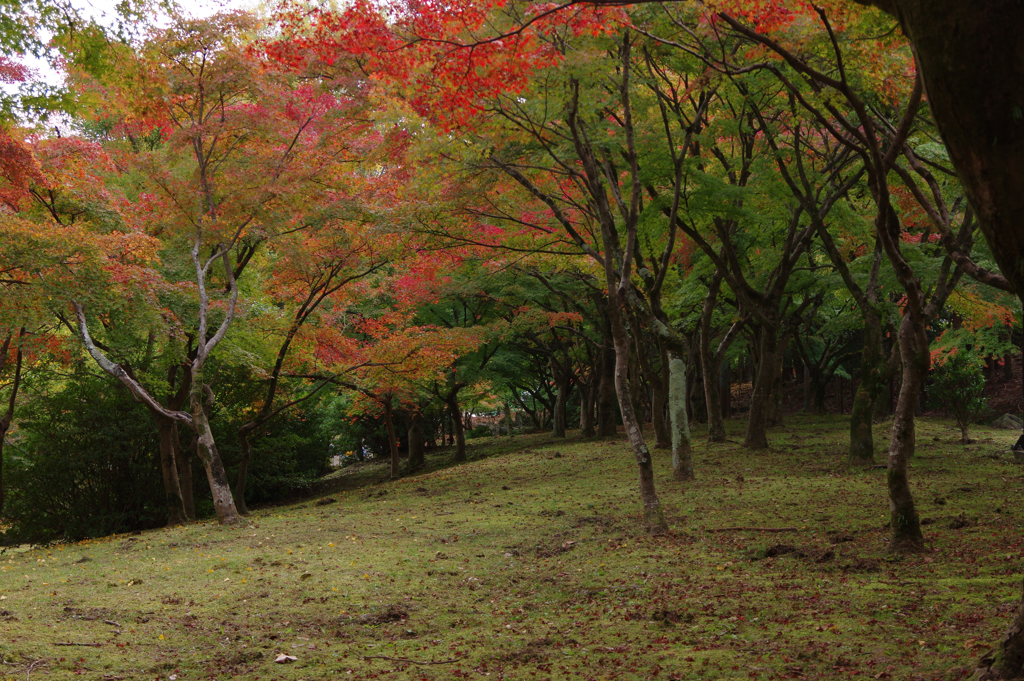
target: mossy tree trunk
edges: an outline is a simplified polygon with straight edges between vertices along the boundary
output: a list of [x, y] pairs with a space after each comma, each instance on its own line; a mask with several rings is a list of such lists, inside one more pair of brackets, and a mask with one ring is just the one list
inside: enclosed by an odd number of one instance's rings
[[670, 353], [669, 364], [669, 410], [671, 421], [673, 474], [676, 480], [693, 480], [695, 477], [692, 460], [692, 451], [686, 405], [686, 363], [674, 353]]

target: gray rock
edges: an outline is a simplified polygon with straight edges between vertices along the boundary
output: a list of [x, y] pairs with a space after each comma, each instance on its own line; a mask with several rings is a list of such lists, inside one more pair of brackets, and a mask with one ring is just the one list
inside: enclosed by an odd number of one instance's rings
[[992, 427], [1010, 430], [1020, 430], [1024, 429], [1024, 419], [1012, 414], [1004, 414], [990, 423]]

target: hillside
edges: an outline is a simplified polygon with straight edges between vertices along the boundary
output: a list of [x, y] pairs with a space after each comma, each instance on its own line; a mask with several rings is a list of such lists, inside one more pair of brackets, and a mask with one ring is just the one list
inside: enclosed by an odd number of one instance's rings
[[[963, 447], [949, 422], [922, 419], [911, 477], [931, 552], [902, 560], [888, 556], [884, 469], [847, 471], [843, 464], [844, 421], [791, 419], [773, 434], [770, 454], [750, 454], [733, 443], [696, 449], [697, 483], [683, 486], [671, 481], [668, 454], [656, 451], [659, 490], [674, 532], [657, 538], [638, 533], [634, 467], [626, 443], [529, 436], [473, 442], [470, 463], [455, 468], [436, 458], [430, 472], [388, 483], [385, 466], [367, 466], [327, 482], [337, 491], [296, 505], [256, 511], [244, 527], [227, 529], [210, 522], [68, 545], [7, 550], [0, 570], [1, 678], [194, 679], [239, 677], [253, 679], [401, 678], [585, 679], [838, 678], [956, 679], [1002, 634], [1020, 597], [1020, 468], [1004, 452], [1012, 434], [978, 429], [975, 444]], [[275, 664], [281, 654], [297, 659]]]

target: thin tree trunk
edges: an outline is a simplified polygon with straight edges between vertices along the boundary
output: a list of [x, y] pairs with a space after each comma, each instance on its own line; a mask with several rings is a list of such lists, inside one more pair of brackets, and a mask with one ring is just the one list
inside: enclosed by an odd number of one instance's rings
[[686, 410], [686, 366], [684, 361], [673, 353], [669, 360], [669, 409], [671, 420], [673, 473], [676, 480], [694, 480], [695, 476], [693, 467], [689, 425]]
[[874, 451], [872, 427], [875, 405], [885, 381], [885, 360], [882, 343], [881, 321], [876, 317], [865, 318], [865, 323], [861, 361], [860, 380], [853, 401], [850, 428], [850, 440], [849, 463], [853, 465], [870, 465], [874, 463]]
[[890, 507], [891, 538], [890, 549], [896, 552], [913, 552], [924, 550], [924, 540], [908, 479], [908, 466], [915, 449], [915, 410], [921, 387], [930, 364], [926, 335], [923, 323], [915, 323], [909, 310], [904, 316], [899, 329], [899, 341], [903, 367], [902, 382], [896, 409], [889, 448], [887, 481]]
[[553, 372], [555, 377], [557, 393], [552, 416], [552, 436], [562, 438], [566, 437], [566, 408], [571, 385], [566, 377], [552, 366]]
[[[15, 370], [6, 411], [0, 421], [0, 511], [2, 511], [5, 499], [5, 488], [3, 478], [3, 452], [5, 436], [13, 420], [17, 398], [21, 382], [23, 362], [23, 340], [26, 334], [26, 328], [22, 327], [18, 335], [15, 363]], [[0, 349], [0, 370], [6, 362], [10, 344], [12, 339], [9, 335]]]
[[171, 527], [185, 523], [187, 515], [178, 473], [175, 448], [175, 443], [177, 439], [176, 424], [174, 420], [155, 414], [158, 428], [159, 442], [159, 452], [165, 499], [165, 503], [167, 510], [167, 525]]
[[[655, 438], [655, 449], [672, 449], [673, 437], [673, 429], [667, 407], [669, 401], [670, 381], [670, 360], [662, 342], [658, 342], [660, 353], [660, 367], [658, 371], [660, 375], [652, 377], [656, 380], [649, 381], [652, 388], [652, 422]], [[654, 373], [653, 366], [650, 371]]]
[[202, 383], [201, 377], [193, 376], [191, 393], [192, 419], [197, 438], [197, 452], [206, 472], [217, 518], [221, 524], [227, 525], [238, 524], [240, 520], [223, 464], [218, 452], [213, 434], [206, 412], [207, 394], [212, 402], [212, 391]]
[[612, 330], [615, 353], [614, 378], [615, 382], [615, 390], [627, 437], [632, 447], [638, 467], [640, 492], [643, 509], [643, 522], [646, 530], [653, 534], [660, 534], [668, 529], [655, 488], [652, 459], [634, 410], [628, 377], [630, 362], [630, 344], [622, 317], [622, 309], [618, 306], [625, 306], [622, 301], [613, 299], [609, 301], [608, 307]]
[[767, 430], [767, 421], [769, 402], [776, 373], [778, 369], [775, 357], [777, 332], [774, 326], [762, 324], [758, 362], [758, 370], [752, 395], [744, 446], [753, 449], [768, 449]]
[[700, 323], [699, 349], [704, 380], [704, 393], [708, 414], [708, 442], [723, 442], [726, 438], [723, 418], [722, 397], [719, 384], [721, 379], [720, 375], [721, 361], [714, 357], [711, 348], [711, 323], [722, 276], [717, 272], [709, 288], [709, 292], [703, 308]]
[[396, 432], [394, 425], [392, 398], [390, 395], [383, 399], [385, 422], [390, 451], [390, 460], [391, 464], [390, 477], [395, 479], [400, 477], [400, 458]]
[[243, 427], [238, 429], [238, 437], [242, 452], [239, 464], [234, 491], [234, 497], [236, 508], [241, 515], [248, 515], [249, 512], [245, 500], [248, 467], [251, 455], [251, 444], [248, 436], [253, 429]]
[[[719, 374], [719, 390], [721, 402], [720, 407], [723, 421], [731, 418], [731, 371], [729, 365], [723, 362]], [[724, 431], [724, 422], [723, 424], [723, 433]]]
[[465, 462], [467, 458], [466, 454], [465, 435], [462, 422], [460, 418], [460, 410], [457, 398], [457, 391], [453, 390], [446, 399], [447, 404], [451, 415], [452, 425], [452, 430], [454, 437], [454, 443], [456, 448], [454, 460], [457, 462]]
[[180, 444], [180, 433], [175, 422], [171, 436], [172, 449], [175, 455], [175, 459], [185, 515], [187, 520], [194, 520], [196, 516], [194, 494], [194, 486], [192, 470], [192, 463], [196, 447], [194, 437], [188, 448], [182, 448]]

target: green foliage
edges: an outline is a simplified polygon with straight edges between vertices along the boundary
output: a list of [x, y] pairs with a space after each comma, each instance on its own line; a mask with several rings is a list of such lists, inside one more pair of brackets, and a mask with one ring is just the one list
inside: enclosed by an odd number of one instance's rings
[[73, 540], [156, 527], [166, 521], [160, 472], [157, 455], [159, 446], [155, 424], [144, 407], [132, 401], [127, 392], [109, 380], [97, 378], [80, 369], [71, 381], [58, 391], [26, 404], [15, 446], [5, 448], [5, 474], [8, 496], [3, 515], [9, 526], [3, 535], [3, 543], [45, 543], [60, 539]]
[[933, 373], [930, 391], [939, 403], [952, 415], [961, 431], [962, 441], [968, 442], [969, 425], [982, 415], [988, 408], [987, 401], [984, 396], [985, 382], [979, 361], [966, 352], [954, 352], [946, 357], [944, 362], [937, 367]]

